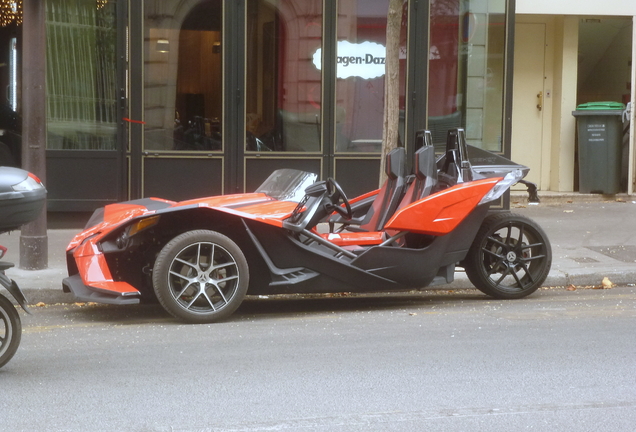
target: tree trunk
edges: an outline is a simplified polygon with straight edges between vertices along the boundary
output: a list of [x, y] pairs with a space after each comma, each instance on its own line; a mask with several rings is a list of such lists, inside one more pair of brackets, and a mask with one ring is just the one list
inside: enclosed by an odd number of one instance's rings
[[392, 149], [397, 147], [399, 140], [399, 48], [403, 6], [404, 0], [390, 0], [387, 17], [386, 40], [385, 79], [384, 104], [383, 129], [380, 176], [379, 184], [382, 185], [386, 179], [385, 168], [385, 162], [386, 156]]

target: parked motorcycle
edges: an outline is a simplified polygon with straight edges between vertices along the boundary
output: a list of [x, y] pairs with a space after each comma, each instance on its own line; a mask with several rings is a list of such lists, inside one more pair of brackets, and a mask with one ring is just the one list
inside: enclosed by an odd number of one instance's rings
[[[40, 180], [34, 175], [25, 170], [9, 167], [0, 167], [0, 234], [17, 229], [21, 226], [36, 219], [39, 215], [45, 202], [46, 190]], [[0, 367], [4, 366], [15, 354], [21, 341], [22, 328], [19, 313], [13, 303], [7, 296], [0, 294]], [[26, 312], [30, 314], [25, 296], [15, 281], [6, 275], [5, 271], [15, 265], [5, 261], [0, 261], [0, 283]], [[7, 248], [0, 245], [0, 260], [6, 254]]]
[[[4, 366], [15, 354], [21, 341], [21, 334], [22, 330], [20, 317], [17, 310], [10, 299], [0, 293], [0, 367]], [[31, 313], [27, 305], [27, 300], [16, 282], [14, 281], [5, 274], [5, 270], [12, 267], [15, 264], [5, 261], [0, 261], [0, 283], [13, 297], [18, 303], [27, 313]], [[0, 245], [0, 260], [6, 254], [7, 248]]]

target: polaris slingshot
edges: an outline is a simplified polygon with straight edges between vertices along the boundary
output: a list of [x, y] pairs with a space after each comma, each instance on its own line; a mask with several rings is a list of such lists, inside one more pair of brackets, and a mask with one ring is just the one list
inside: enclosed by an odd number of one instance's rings
[[531, 219], [505, 211], [489, 211], [492, 203], [527, 174], [528, 168], [489, 152], [466, 145], [462, 129], [449, 130], [445, 153], [437, 158], [428, 132], [419, 134], [419, 148], [413, 158], [413, 173], [406, 174], [404, 148], [393, 149], [386, 157], [387, 181], [380, 189], [350, 200], [333, 178], [318, 182], [315, 174], [289, 169], [276, 170], [254, 193], [219, 196], [176, 202], [152, 197], [109, 205], [94, 212], [85, 230], [73, 238], [67, 249], [68, 277], [63, 280], [63, 291], [73, 293], [79, 300], [126, 305], [156, 298], [169, 313], [187, 323], [208, 323], [226, 318], [236, 310], [246, 295], [297, 293], [381, 292], [412, 290], [453, 282], [455, 267], [460, 265], [476, 288], [497, 299], [523, 298], [538, 289], [547, 277], [551, 264], [551, 246], [543, 230]]

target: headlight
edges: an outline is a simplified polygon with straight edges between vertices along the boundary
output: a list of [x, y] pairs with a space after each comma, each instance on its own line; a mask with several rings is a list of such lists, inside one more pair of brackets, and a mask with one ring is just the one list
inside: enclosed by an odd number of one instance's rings
[[39, 178], [31, 173], [29, 173], [27, 178], [21, 182], [12, 186], [12, 189], [17, 192], [24, 192], [31, 191], [43, 188], [45, 188]]
[[142, 231], [155, 225], [159, 222], [160, 216], [153, 216], [138, 220], [138, 221], [131, 225], [127, 233], [129, 237], [130, 237]]
[[509, 173], [490, 190], [482, 199], [479, 204], [482, 204], [493, 201], [497, 199], [501, 196], [513, 185], [523, 178], [523, 173], [520, 169], [516, 169]]
[[159, 222], [160, 216], [152, 216], [138, 220], [122, 232], [120, 234], [115, 240], [116, 246], [120, 249], [125, 249], [128, 245], [128, 240], [133, 236], [144, 230], [154, 226]]

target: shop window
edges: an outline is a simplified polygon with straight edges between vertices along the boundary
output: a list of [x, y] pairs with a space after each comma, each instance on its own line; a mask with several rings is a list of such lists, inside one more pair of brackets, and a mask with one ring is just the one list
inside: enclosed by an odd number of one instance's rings
[[222, 91], [223, 82], [222, 71], [222, 0], [213, 0], [184, 2], [173, 0], [145, 0], [145, 86], [144, 90], [145, 100], [145, 150], [222, 151], [221, 127], [223, 102]]
[[116, 150], [117, 122], [116, 114], [117, 86], [116, 45], [117, 36], [115, 6], [114, 2], [97, 2], [93, 0], [86, 0], [71, 2], [63, 0], [46, 0], [47, 60], [47, 148], [52, 149], [85, 150]]
[[19, 90], [20, 84], [18, 39], [16, 34], [20, 31], [14, 23], [10, 28], [0, 27], [0, 62], [4, 63], [6, 67], [0, 67], [0, 97], [4, 97], [6, 102], [0, 103], [0, 166], [21, 166], [22, 128], [22, 123], [20, 113], [20, 95]]
[[246, 151], [318, 152], [322, 150], [321, 133], [321, 105], [322, 79], [321, 71], [313, 65], [313, 56], [322, 48], [322, 0], [295, 1], [291, 0], [248, 0], [247, 4], [246, 111]]
[[[389, 0], [341, 0], [339, 3], [337, 45], [336, 131], [336, 151], [341, 152], [379, 152], [381, 149], [383, 130], [386, 39], [386, 31]], [[399, 125], [401, 145], [404, 145], [405, 90], [408, 5], [406, 0], [403, 5], [399, 49], [400, 120]]]
[[492, 151], [503, 151], [502, 132], [505, 36], [505, 0], [487, 1], [431, 0], [430, 44], [429, 52], [428, 127], [432, 132], [434, 143], [439, 150], [445, 146], [447, 129], [458, 127], [465, 128], [467, 140], [469, 144]]

